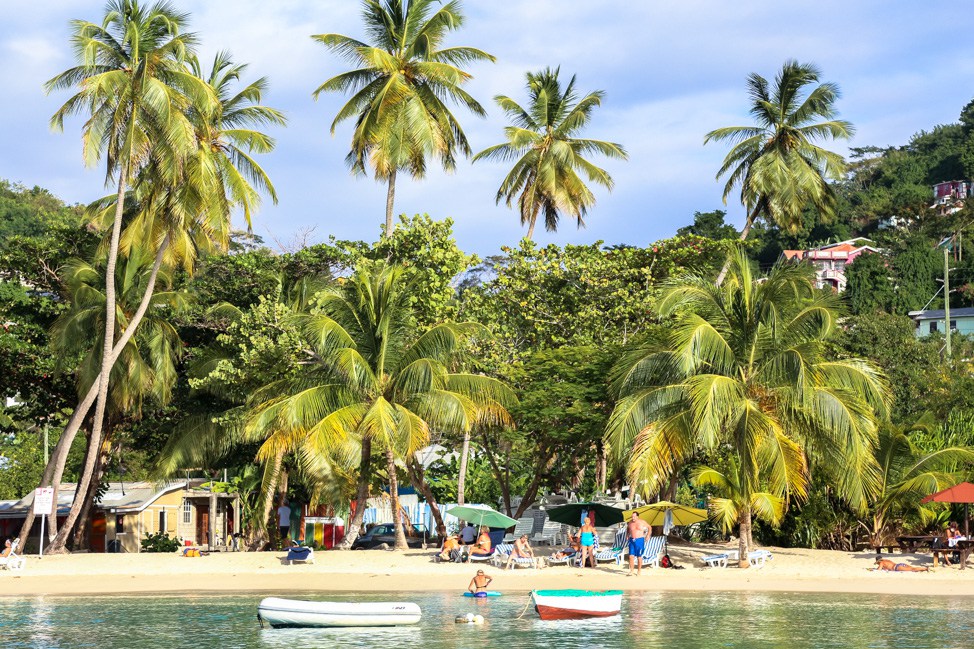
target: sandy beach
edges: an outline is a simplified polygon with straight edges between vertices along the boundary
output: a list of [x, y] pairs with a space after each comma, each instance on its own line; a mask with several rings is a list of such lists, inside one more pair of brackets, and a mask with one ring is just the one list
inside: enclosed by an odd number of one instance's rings
[[[483, 567], [494, 579], [491, 589], [512, 592], [541, 588], [576, 588], [673, 591], [822, 592], [917, 595], [974, 596], [974, 568], [962, 571], [957, 566], [932, 568], [929, 573], [894, 573], [869, 571], [875, 556], [870, 552], [852, 553], [818, 550], [769, 548], [775, 557], [761, 569], [705, 568], [698, 558], [719, 551], [723, 546], [670, 547], [671, 558], [686, 569], [646, 569], [640, 577], [626, 577], [627, 567], [603, 563], [597, 570], [558, 566], [540, 570], [520, 568], [508, 571], [490, 565], [478, 566], [432, 562], [432, 550], [412, 550], [401, 554], [383, 550], [347, 552], [317, 551], [315, 564], [285, 565], [283, 552], [246, 553], [216, 553], [200, 557], [184, 557], [174, 554], [81, 554], [38, 557], [29, 555], [23, 572], [0, 571], [0, 597], [15, 597], [47, 595], [91, 595], [252, 592], [305, 593], [312, 591], [448, 591], [465, 589], [476, 568]], [[919, 566], [933, 566], [929, 555], [893, 555], [892, 559]]]

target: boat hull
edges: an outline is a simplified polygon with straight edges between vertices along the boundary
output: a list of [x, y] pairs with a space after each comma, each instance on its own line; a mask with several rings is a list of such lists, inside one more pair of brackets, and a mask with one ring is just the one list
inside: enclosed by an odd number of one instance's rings
[[303, 627], [371, 627], [415, 625], [421, 620], [421, 610], [415, 603], [403, 602], [348, 603], [342, 602], [318, 602], [277, 598], [265, 598], [258, 606], [258, 619], [274, 628]]
[[543, 620], [583, 619], [601, 617], [611, 617], [619, 614], [621, 607], [622, 591], [604, 591], [551, 590], [547, 591], [533, 591], [532, 595], [536, 610]]

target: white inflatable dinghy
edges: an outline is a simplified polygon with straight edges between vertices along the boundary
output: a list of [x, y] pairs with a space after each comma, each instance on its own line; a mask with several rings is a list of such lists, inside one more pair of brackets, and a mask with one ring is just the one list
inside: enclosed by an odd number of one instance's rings
[[420, 622], [421, 610], [417, 604], [406, 602], [372, 602], [356, 603], [294, 600], [279, 598], [265, 598], [258, 604], [258, 619], [274, 628], [297, 627], [366, 627], [412, 625]]

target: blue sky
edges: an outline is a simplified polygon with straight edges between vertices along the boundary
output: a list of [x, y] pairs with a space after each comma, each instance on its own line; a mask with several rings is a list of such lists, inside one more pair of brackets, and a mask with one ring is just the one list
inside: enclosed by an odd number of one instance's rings
[[[955, 3], [932, 1], [916, 3], [757, 0], [748, 2], [677, 0], [580, 2], [576, 0], [466, 0], [467, 24], [449, 43], [479, 47], [497, 56], [497, 63], [476, 65], [468, 89], [490, 112], [483, 120], [456, 109], [475, 152], [501, 141], [505, 120], [491, 98], [504, 93], [524, 102], [524, 72], [560, 64], [563, 74], [577, 74], [581, 91], [604, 89], [607, 99], [596, 112], [586, 136], [620, 142], [630, 151], [630, 161], [604, 163], [617, 182], [614, 192], [596, 189], [598, 202], [581, 231], [566, 220], [557, 234], [536, 230], [538, 242], [645, 244], [670, 235], [692, 220], [692, 213], [721, 207], [721, 184], [713, 178], [727, 149], [722, 145], [702, 145], [704, 133], [719, 126], [748, 123], [745, 78], [752, 71], [771, 78], [787, 58], [815, 62], [826, 79], [841, 85], [840, 114], [858, 128], [851, 146], [904, 144], [915, 131], [955, 121], [962, 107], [974, 96], [974, 50], [970, 47], [967, 10]], [[312, 101], [313, 89], [346, 66], [309, 38], [310, 33], [335, 32], [361, 37], [357, 0], [172, 0], [177, 7], [194, 15], [190, 28], [199, 34], [207, 60], [217, 49], [229, 49], [237, 61], [249, 63], [252, 76], [269, 76], [271, 88], [265, 102], [288, 113], [290, 127], [275, 131], [278, 149], [261, 160], [280, 193], [280, 205], [267, 204], [256, 217], [254, 229], [274, 247], [326, 240], [328, 236], [375, 241], [384, 215], [385, 187], [368, 178], [351, 178], [343, 163], [351, 133], [346, 126], [331, 137], [328, 128], [343, 99], [336, 95]], [[80, 121], [70, 122], [62, 135], [50, 132], [47, 120], [68, 95], [44, 96], [42, 83], [72, 64], [68, 21], [73, 18], [100, 20], [104, 4], [91, 0], [3, 0], [0, 13], [5, 28], [0, 36], [0, 85], [6, 92], [0, 107], [0, 177], [49, 188], [69, 202], [87, 202], [105, 193], [103, 168], [85, 169], [81, 160]], [[404, 180], [398, 184], [396, 212], [454, 218], [457, 240], [463, 249], [485, 255], [518, 241], [524, 233], [513, 210], [494, 204], [495, 190], [506, 172], [505, 165], [461, 162], [453, 175], [434, 169], [424, 181]], [[743, 221], [743, 208], [731, 201], [726, 208], [735, 223]]]

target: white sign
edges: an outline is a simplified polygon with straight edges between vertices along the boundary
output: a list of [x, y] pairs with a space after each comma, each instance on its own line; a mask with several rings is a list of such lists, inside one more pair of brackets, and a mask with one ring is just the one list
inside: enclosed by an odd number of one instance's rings
[[52, 486], [45, 488], [39, 488], [34, 491], [33, 507], [35, 515], [51, 515], [53, 512], [53, 506], [54, 490]]

